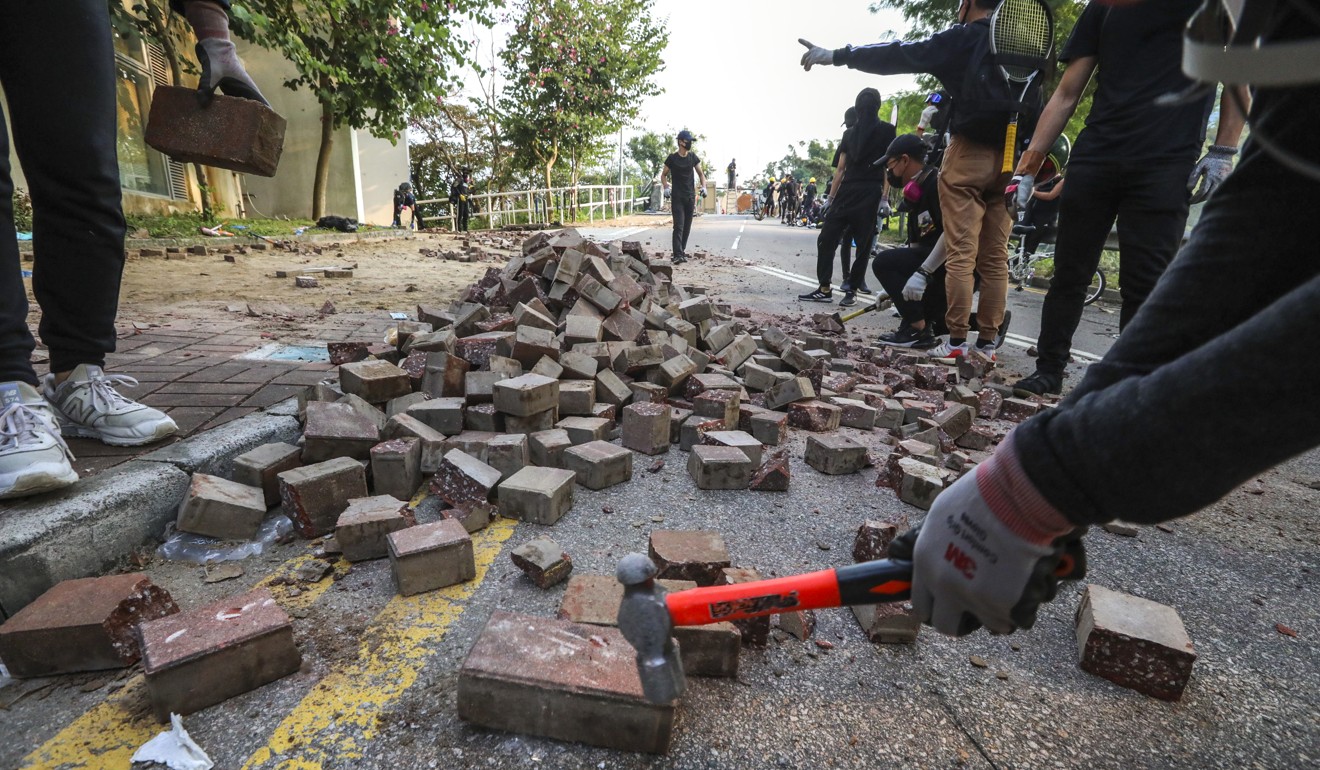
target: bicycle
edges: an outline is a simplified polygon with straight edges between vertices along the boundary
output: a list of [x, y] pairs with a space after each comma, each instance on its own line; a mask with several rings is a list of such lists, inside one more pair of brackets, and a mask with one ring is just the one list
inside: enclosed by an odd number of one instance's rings
[[[1037, 229], [1035, 225], [1013, 224], [1012, 237], [1016, 239], [1017, 245], [1009, 254], [1009, 278], [1016, 286], [1016, 291], [1022, 291], [1035, 275], [1034, 265], [1042, 259], [1053, 258], [1053, 233], [1045, 235], [1035, 252], [1027, 252], [1026, 247], [1027, 236]], [[1090, 305], [1102, 297], [1107, 285], [1106, 276], [1102, 270], [1097, 269], [1085, 296], [1084, 305]]]

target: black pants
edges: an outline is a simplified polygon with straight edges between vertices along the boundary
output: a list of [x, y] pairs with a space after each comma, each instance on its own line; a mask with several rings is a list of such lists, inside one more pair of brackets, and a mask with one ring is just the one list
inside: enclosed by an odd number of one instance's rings
[[469, 228], [468, 222], [470, 214], [470, 204], [466, 201], [460, 201], [457, 206], [457, 212], [456, 227], [459, 232], [466, 232]]
[[[872, 268], [875, 276], [893, 301], [895, 306], [907, 324], [923, 321], [933, 324], [932, 329], [945, 328], [944, 317], [947, 311], [947, 301], [944, 282], [945, 272], [943, 265], [930, 275], [922, 301], [911, 301], [903, 298], [902, 291], [907, 282], [930, 254], [930, 248], [906, 246], [888, 249], [879, 253], [873, 260]], [[947, 332], [935, 331], [936, 335]]]
[[672, 250], [673, 257], [687, 257], [686, 249], [692, 226], [695, 202], [695, 198], [672, 197], [671, 202], [673, 225]]
[[851, 232], [845, 229], [841, 235], [839, 251], [842, 275], [846, 277], [850, 274], [852, 253], [852, 237]]
[[1140, 308], [1177, 252], [1187, 221], [1189, 196], [1186, 186], [1194, 160], [1157, 163], [1113, 162], [1096, 163], [1073, 160], [1061, 199], [1055, 256], [1055, 273], [1043, 304], [1037, 370], [1061, 376], [1068, 359], [1072, 338], [1081, 319], [1086, 291], [1098, 266], [1102, 250], [1116, 219], [1119, 227], [1121, 296], [1120, 329], [1124, 329]]
[[871, 246], [876, 233], [877, 219], [876, 215], [881, 197], [881, 190], [878, 185], [873, 189], [839, 190], [838, 201], [831, 204], [818, 236], [818, 257], [817, 266], [818, 280], [821, 287], [829, 287], [832, 283], [834, 257], [842, 238], [849, 233], [856, 244], [856, 255], [850, 270], [845, 277], [851, 287], [857, 287], [864, 282]]
[[[1320, 439], [1320, 409], [1314, 408], [1314, 386], [1320, 375], [1320, 359], [1308, 350], [1320, 329], [1320, 269], [1312, 227], [1320, 183], [1275, 160], [1249, 139], [1238, 166], [1208, 201], [1193, 234], [1116, 343], [1061, 404], [1022, 424], [1015, 432], [1018, 455], [1029, 478], [1049, 502], [1078, 524], [1122, 520], [1153, 523], [1193, 513], [1270, 467], [1315, 446]], [[1281, 94], [1259, 89], [1253, 107], [1253, 129], [1313, 163], [1320, 160], [1313, 129], [1320, 119], [1320, 88], [1310, 87]]]
[[392, 223], [394, 227], [401, 227], [401, 217], [402, 209], [400, 205], [396, 204], [393, 207], [393, 219]]
[[[25, 174], [34, 209], [33, 291], [42, 311], [39, 333], [49, 350], [51, 371], [68, 371], [80, 364], [104, 365], [105, 355], [116, 348], [115, 320], [124, 258], [125, 225], [116, 148], [116, 72], [107, 4], [99, 0], [61, 0], [60, 2], [0, 3], [0, 81], [8, 102], [15, 147]], [[28, 304], [21, 276], [12, 207], [13, 185], [6, 132], [0, 124], [0, 381], [38, 382], [29, 359], [35, 344], [27, 325]], [[57, 33], [65, 43], [52, 46], [51, 35]]]

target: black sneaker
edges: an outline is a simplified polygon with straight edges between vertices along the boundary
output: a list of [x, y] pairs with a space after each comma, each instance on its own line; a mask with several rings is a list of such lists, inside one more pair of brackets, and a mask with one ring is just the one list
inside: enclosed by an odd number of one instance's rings
[[894, 331], [880, 336], [877, 340], [877, 344], [887, 346], [910, 348], [923, 350], [933, 348], [938, 342], [929, 325], [920, 330], [915, 329], [909, 325], [904, 324]]
[[855, 293], [851, 291], [846, 291], [844, 297], [839, 303], [841, 306], [848, 307], [854, 306], [856, 303]]
[[873, 295], [873, 291], [863, 282], [858, 288], [857, 286], [856, 292], [865, 295], [869, 296]]
[[1061, 395], [1062, 378], [1057, 375], [1037, 371], [1013, 385], [1013, 392], [1018, 395]]
[[681, 264], [686, 262], [689, 260], [684, 256], [678, 255], [673, 257], [671, 261], [672, 264]]
[[1003, 320], [998, 330], [997, 335], [994, 340], [994, 347], [996, 350], [1002, 347], [1006, 340], [1012, 317], [1011, 310], [1005, 310]]
[[802, 301], [821, 302], [832, 302], [832, 290], [826, 289], [818, 289], [807, 294], [799, 295], [798, 299]]
[[846, 280], [840, 285], [840, 290], [845, 293], [853, 291], [850, 281]]

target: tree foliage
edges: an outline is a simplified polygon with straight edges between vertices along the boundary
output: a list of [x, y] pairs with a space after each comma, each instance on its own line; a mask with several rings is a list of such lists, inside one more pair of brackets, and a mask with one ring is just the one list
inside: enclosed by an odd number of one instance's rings
[[662, 165], [672, 150], [673, 144], [672, 136], [649, 131], [642, 134], [629, 138], [627, 142], [628, 157], [641, 169], [642, 176], [650, 178], [659, 173]]
[[454, 67], [465, 60], [469, 44], [455, 33], [460, 19], [472, 16], [490, 24], [487, 14], [497, 0], [249, 0], [231, 7], [231, 22], [238, 35], [280, 53], [295, 66], [298, 73], [283, 84], [292, 90], [309, 89], [321, 106], [322, 134], [313, 195], [313, 218], [323, 216], [333, 132], [342, 127], [364, 129], [381, 138], [397, 138], [416, 104], [438, 101], [454, 86]]
[[788, 146], [788, 152], [780, 161], [768, 164], [762, 175], [752, 181], [763, 180], [766, 176], [780, 179], [790, 174], [804, 183], [814, 177], [822, 187], [834, 174], [834, 169], [831, 165], [837, 148], [837, 143], [834, 139], [823, 142], [813, 139]]
[[660, 92], [653, 76], [663, 68], [661, 53], [669, 40], [667, 30], [653, 17], [653, 0], [619, 0], [607, 3], [590, 0], [519, 0], [515, 6], [515, 26], [500, 57], [504, 67], [505, 87], [498, 104], [502, 126], [514, 152], [515, 166], [542, 169], [546, 187], [551, 187], [558, 162], [566, 160], [570, 185], [576, 183], [583, 170], [609, 149], [608, 138], [637, 115], [642, 99]]

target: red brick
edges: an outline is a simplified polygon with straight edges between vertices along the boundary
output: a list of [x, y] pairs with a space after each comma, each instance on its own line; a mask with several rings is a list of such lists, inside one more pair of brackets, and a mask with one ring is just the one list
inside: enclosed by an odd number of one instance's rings
[[538, 538], [518, 546], [510, 554], [513, 564], [524, 572], [534, 584], [543, 589], [549, 588], [567, 579], [573, 568], [572, 557], [550, 538]]
[[139, 625], [147, 689], [156, 719], [166, 722], [172, 712], [185, 716], [298, 671], [302, 659], [294, 642], [290, 617], [278, 606], [269, 591], [264, 588]]
[[898, 528], [894, 523], [866, 520], [859, 528], [854, 543], [852, 554], [857, 563], [887, 558], [889, 546], [898, 533]]
[[460, 719], [485, 727], [629, 751], [664, 753], [669, 749], [676, 704], [654, 705], [645, 700], [637, 672], [636, 653], [616, 628], [584, 626], [562, 621], [495, 611], [477, 639], [459, 672], [457, 708]]
[[787, 455], [781, 452], [770, 457], [752, 476], [749, 486], [752, 491], [765, 491], [788, 492], [791, 480], [791, 474]]
[[652, 530], [649, 541], [649, 553], [659, 569], [658, 576], [665, 579], [690, 580], [702, 586], [716, 585], [721, 577], [721, 570], [732, 565], [722, 536], [718, 532], [702, 530], [690, 531]]
[[1197, 654], [1180, 618], [1173, 608], [1145, 599], [1125, 594], [1091, 584], [1084, 593], [1076, 615], [1076, 628], [1081, 669], [1123, 686], [1163, 700], [1179, 701], [1189, 681]]
[[[758, 646], [765, 646], [768, 642], [770, 623], [771, 617], [768, 615], [758, 617], [732, 621], [734, 625], [741, 631], [743, 643]], [[722, 569], [719, 585], [734, 585], [762, 580], [758, 571], [751, 568], [731, 568]]]
[[51, 588], [0, 626], [0, 659], [13, 677], [30, 677], [125, 667], [134, 664], [140, 656], [140, 647], [134, 631], [136, 624], [178, 612], [178, 608], [167, 591], [154, 585], [148, 577], [139, 573], [62, 581]]
[[148, 145], [182, 163], [195, 163], [268, 177], [275, 176], [282, 151], [286, 124], [285, 119], [263, 104], [252, 100], [216, 94], [208, 107], [201, 107], [194, 89], [175, 86], [160, 86], [154, 90], [145, 139]]
[[840, 423], [842, 410], [838, 407], [818, 400], [790, 403], [787, 410], [789, 426], [816, 432], [824, 432], [838, 430]]
[[499, 483], [501, 476], [500, 471], [490, 466], [473, 456], [460, 450], [454, 449], [444, 454], [431, 484], [431, 490], [452, 506], [460, 506], [466, 503], [488, 501], [491, 493]]

